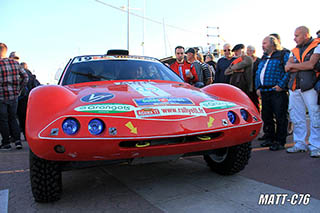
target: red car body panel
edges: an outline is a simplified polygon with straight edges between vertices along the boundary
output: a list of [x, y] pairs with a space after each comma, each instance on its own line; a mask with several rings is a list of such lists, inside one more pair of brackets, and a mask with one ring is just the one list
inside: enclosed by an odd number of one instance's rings
[[[248, 97], [240, 89], [224, 84], [213, 84], [200, 90], [188, 84], [168, 81], [104, 81], [84, 83], [65, 86], [56, 85], [44, 86], [34, 89], [31, 93], [28, 104], [26, 130], [27, 140], [33, 153], [46, 160], [75, 161], [110, 160], [152, 156], [160, 156], [182, 154], [233, 146], [251, 141], [256, 137], [260, 130], [262, 123], [259, 113]], [[192, 141], [168, 144], [151, 145], [144, 147], [126, 147], [120, 146], [120, 142], [141, 141], [148, 141], [164, 139], [191, 137], [195, 135]], [[67, 135], [62, 129], [62, 122], [69, 117], [77, 119], [81, 125], [79, 131], [73, 135]], [[97, 117], [105, 123], [105, 130], [99, 135], [92, 135], [88, 130], [88, 122]], [[228, 118], [227, 111], [233, 111], [236, 115], [236, 121], [233, 125]], [[250, 114], [247, 122], [241, 116], [240, 109], [244, 109]], [[57, 153], [54, 148], [57, 144], [65, 148], [65, 153]], [[216, 134], [216, 137], [198, 138], [196, 136], [205, 136]]]

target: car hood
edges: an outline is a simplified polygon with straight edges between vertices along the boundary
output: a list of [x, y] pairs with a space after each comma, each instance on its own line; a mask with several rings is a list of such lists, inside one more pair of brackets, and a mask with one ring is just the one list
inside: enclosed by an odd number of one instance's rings
[[114, 116], [126, 116], [140, 118], [148, 118], [157, 117], [157, 119], [166, 118], [177, 118], [195, 116], [207, 116], [207, 112], [209, 112], [239, 106], [230, 100], [225, 100], [205, 93], [189, 84], [158, 81], [112, 81], [107, 83], [103, 83], [70, 85], [66, 87], [78, 97], [71, 107], [76, 112], [89, 114], [111, 114]]

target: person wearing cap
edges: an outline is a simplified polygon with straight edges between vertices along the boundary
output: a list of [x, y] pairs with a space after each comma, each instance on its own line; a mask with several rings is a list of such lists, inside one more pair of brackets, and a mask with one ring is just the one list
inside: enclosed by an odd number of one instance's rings
[[27, 63], [23, 62], [19, 64], [24, 70], [27, 74], [29, 79], [27, 84], [22, 90], [19, 96], [18, 101], [17, 113], [20, 127], [21, 131], [23, 134], [26, 139], [25, 131], [25, 127], [26, 117], [27, 106], [29, 95], [32, 89], [40, 85], [40, 83], [36, 78], [36, 76], [32, 74], [28, 67]]
[[14, 60], [18, 62], [19, 62], [20, 57], [17, 55], [15, 51], [13, 52], [11, 52], [9, 56], [9, 58]]
[[175, 51], [176, 61], [169, 67], [177, 74], [186, 82], [192, 84], [196, 83], [198, 81], [198, 77], [195, 69], [192, 65], [185, 60], [184, 59], [184, 47], [180, 46], [175, 47]]
[[2, 143], [0, 146], [0, 150], [11, 150], [10, 139], [10, 135], [13, 138], [17, 149], [21, 149], [22, 145], [20, 139], [20, 132], [16, 117], [17, 112], [18, 98], [22, 88], [27, 84], [28, 80], [28, 76], [26, 72], [22, 69], [18, 62], [12, 59], [6, 57], [7, 51], [7, 47], [4, 43], [0, 43], [0, 131], [2, 138]]
[[225, 75], [230, 75], [230, 84], [235, 86], [239, 88], [243, 91], [248, 95], [249, 95], [249, 93], [253, 91], [252, 74], [253, 63], [252, 58], [244, 54], [244, 48], [245, 48], [243, 44], [236, 44], [232, 50], [237, 58], [230, 65], [225, 71]]
[[195, 84], [196, 87], [202, 87], [210, 84], [211, 82], [212, 84], [212, 75], [207, 64], [205, 64], [196, 59], [196, 52], [194, 48], [190, 48], [186, 51], [187, 57], [187, 62], [193, 65], [191, 66], [194, 67], [196, 71], [198, 77], [198, 81]]
[[262, 45], [264, 54], [258, 66], [258, 69], [256, 73], [255, 86], [257, 91], [257, 95], [261, 97], [262, 107], [262, 119], [264, 123], [268, 128], [264, 130], [266, 135], [266, 140], [260, 145], [263, 147], [268, 147], [272, 151], [283, 150], [286, 143], [288, 120], [287, 114], [288, 106], [287, 84], [289, 79], [289, 74], [285, 72], [283, 64], [287, 62], [289, 57], [289, 53], [282, 54], [282, 48], [278, 40], [273, 36], [268, 35], [263, 40]]
[[227, 43], [223, 45], [223, 48], [224, 56], [218, 60], [216, 68], [215, 77], [215, 79], [214, 83], [225, 83], [229, 84], [230, 80], [230, 75], [225, 75], [225, 71], [236, 58], [237, 57], [233, 57], [233, 55], [231, 51], [231, 45]]

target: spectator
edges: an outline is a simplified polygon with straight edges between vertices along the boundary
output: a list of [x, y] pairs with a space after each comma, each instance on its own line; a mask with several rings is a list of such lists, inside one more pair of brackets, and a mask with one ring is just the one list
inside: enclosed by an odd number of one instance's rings
[[319, 30], [315, 33], [317, 34], [317, 38], [320, 38], [320, 30]]
[[28, 65], [24, 62], [23, 61], [20, 65], [23, 70], [28, 74], [28, 78], [29, 78], [27, 85], [23, 88], [18, 99], [17, 115], [19, 120], [20, 128], [25, 138], [26, 138], [25, 131], [26, 114], [27, 108], [27, 104], [29, 95], [32, 89], [40, 85], [39, 81], [37, 80], [35, 74], [34, 76], [28, 68]]
[[[289, 110], [291, 119], [294, 125], [293, 134], [293, 139], [296, 144], [292, 147], [287, 149], [287, 153], [306, 152], [309, 147], [311, 157], [320, 157], [320, 107], [317, 103], [318, 96], [314, 86], [317, 80], [315, 71], [314, 70], [314, 64], [319, 61], [319, 49], [320, 39], [312, 39], [308, 28], [304, 26], [301, 26], [295, 29], [294, 39], [297, 44], [296, 48], [293, 49], [286, 67], [286, 71], [290, 72], [289, 89], [290, 96], [289, 97]], [[310, 117], [310, 127], [309, 146], [308, 148], [305, 141], [307, 134], [306, 107], [307, 107]]]
[[179, 75], [184, 81], [191, 84], [195, 84], [198, 80], [198, 76], [194, 67], [184, 59], [184, 47], [180, 46], [178, 46], [175, 48], [175, 52], [176, 60], [170, 67], [173, 71]]
[[232, 50], [237, 58], [230, 65], [225, 71], [225, 75], [230, 75], [230, 84], [235, 86], [239, 88], [243, 91], [248, 95], [249, 95], [249, 93], [253, 91], [253, 84], [252, 73], [253, 63], [252, 58], [244, 54], [244, 45], [242, 44], [237, 44]]
[[215, 77], [215, 83], [228, 83], [229, 85], [230, 79], [230, 75], [224, 75], [225, 71], [236, 58], [234, 57], [233, 56], [231, 52], [231, 45], [227, 43], [223, 46], [224, 56], [225, 57], [220, 58], [217, 63]]
[[[255, 82], [258, 96], [261, 96], [262, 106], [262, 118], [264, 125], [268, 125], [268, 129], [265, 129], [266, 139], [261, 145], [263, 147], [269, 147], [270, 151], [275, 151], [283, 149], [286, 142], [288, 120], [287, 116], [288, 104], [288, 96], [286, 91], [289, 75], [285, 72], [284, 67], [280, 64], [287, 62], [289, 55], [287, 52], [284, 56], [281, 52], [282, 48], [278, 40], [273, 36], [268, 35], [263, 41], [263, 48], [264, 54], [258, 66], [258, 70], [256, 74], [256, 80]], [[276, 125], [275, 129], [274, 116], [275, 116]]]
[[213, 82], [214, 70], [207, 64], [206, 63], [204, 64], [204, 61], [203, 55], [199, 52], [196, 52], [195, 57], [196, 55], [196, 60], [205, 65], [206, 68], [208, 68], [209, 72], [203, 70], [204, 81], [202, 82], [206, 85], [208, 85], [212, 83]]
[[[247, 48], [247, 55], [252, 58], [253, 62], [253, 68], [252, 72], [253, 78], [252, 83], [253, 81], [253, 88], [255, 88], [255, 83], [256, 71], [258, 70], [258, 66], [261, 60], [259, 57], [257, 57], [255, 53], [256, 51], [254, 46], [248, 45]], [[249, 96], [252, 101], [258, 110], [260, 112], [259, 103], [258, 97], [255, 90], [253, 90], [253, 91], [249, 93]]]
[[9, 56], [9, 58], [14, 60], [18, 62], [19, 62], [20, 57], [17, 55], [15, 51], [13, 52], [11, 52]]
[[216, 67], [216, 63], [217, 64], [214, 60], [215, 58], [213, 54], [208, 53], [205, 57], [205, 63], [207, 63], [207, 64], [212, 66], [214, 69], [215, 71]]
[[194, 49], [193, 48], [189, 48], [186, 52], [187, 56], [187, 62], [191, 64], [195, 69], [198, 76], [198, 82], [194, 85], [197, 87], [202, 87], [211, 83], [212, 83], [212, 76], [208, 67], [206, 64], [204, 64], [197, 60], [195, 55], [196, 53]]
[[11, 59], [6, 58], [7, 51], [7, 47], [4, 43], [0, 43], [0, 132], [2, 136], [2, 145], [0, 146], [0, 150], [10, 150], [11, 146], [9, 140], [10, 134], [13, 138], [17, 149], [21, 149], [22, 145], [20, 139], [20, 135], [19, 126], [16, 119], [18, 99], [19, 94], [22, 88], [27, 84], [28, 80], [28, 76], [26, 72], [22, 69], [18, 62]]
[[[287, 131], [288, 135], [291, 135], [293, 131], [293, 125], [289, 118], [289, 113], [287, 113], [288, 119], [289, 119], [288, 122], [288, 126]], [[270, 34], [270, 36], [274, 36], [279, 42], [281, 46], [281, 40], [279, 34], [275, 33], [271, 33], [273, 34]], [[288, 53], [289, 55], [291, 51], [289, 49], [282, 47], [282, 54]], [[285, 66], [285, 64], [281, 64], [284, 66]], [[264, 128], [266, 128], [265, 125]]]
[[212, 82], [214, 82], [215, 76], [216, 62], [212, 60], [214, 60], [214, 58], [213, 54], [207, 54], [205, 57], [205, 62], [208, 66], [211, 71], [212, 75]]

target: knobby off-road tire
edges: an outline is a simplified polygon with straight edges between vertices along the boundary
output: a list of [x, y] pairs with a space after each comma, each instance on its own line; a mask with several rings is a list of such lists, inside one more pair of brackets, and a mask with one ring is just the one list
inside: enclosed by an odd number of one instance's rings
[[57, 162], [45, 160], [38, 157], [30, 150], [29, 158], [30, 166], [30, 175], [31, 187], [34, 198], [36, 202], [51, 202], [59, 200], [61, 198], [62, 188], [62, 180], [61, 171]]
[[224, 175], [232, 175], [239, 172], [244, 169], [248, 162], [251, 155], [251, 142], [250, 142], [248, 143], [247, 143], [231, 147], [215, 150], [215, 154], [209, 155], [204, 155], [204, 159], [211, 170], [219, 174]]

